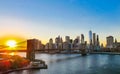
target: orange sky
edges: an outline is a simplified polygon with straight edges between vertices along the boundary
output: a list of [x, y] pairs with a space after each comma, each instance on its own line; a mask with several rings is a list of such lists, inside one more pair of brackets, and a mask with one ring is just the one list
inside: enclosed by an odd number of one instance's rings
[[[15, 35], [6, 35], [1, 37], [0, 38], [0, 45], [2, 45], [6, 46], [7, 41], [11, 40], [15, 40], [18, 44], [19, 43], [21, 44], [16, 45], [19, 46], [26, 46], [26, 43], [21, 43], [19, 42], [22, 42], [26, 40], [28, 40], [23, 37]], [[2, 49], [6, 49], [8, 48], [4, 48]], [[18, 48], [19, 47], [17, 47], [17, 48]]]

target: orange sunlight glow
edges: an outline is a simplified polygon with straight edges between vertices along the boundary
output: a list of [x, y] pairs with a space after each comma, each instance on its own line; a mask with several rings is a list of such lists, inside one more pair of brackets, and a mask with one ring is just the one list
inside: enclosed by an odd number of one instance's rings
[[10, 47], [10, 48], [14, 48], [18, 45], [15, 44], [18, 43], [14, 40], [8, 40], [6, 43], [6, 45]]
[[15, 54], [15, 52], [11, 52], [10, 54], [9, 52], [9, 55], [14, 56]]

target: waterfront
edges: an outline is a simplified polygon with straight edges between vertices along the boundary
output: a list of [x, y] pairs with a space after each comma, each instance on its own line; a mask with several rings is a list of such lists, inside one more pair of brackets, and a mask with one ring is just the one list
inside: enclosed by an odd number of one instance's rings
[[[103, 54], [105, 55], [101, 54], [90, 54], [87, 56], [82, 56], [79, 54], [41, 54], [37, 53], [36, 56], [37, 59], [41, 59], [45, 61], [46, 61], [47, 65], [48, 65], [48, 69], [38, 70], [27, 70], [15, 72], [9, 73], [10, 74], [81, 74], [79, 73], [84, 74], [119, 74], [120, 72], [120, 62], [119, 64], [120, 58], [119, 59], [120, 55], [111, 55]], [[21, 54], [20, 52], [20, 55], [25, 56], [25, 53], [23, 53]]]

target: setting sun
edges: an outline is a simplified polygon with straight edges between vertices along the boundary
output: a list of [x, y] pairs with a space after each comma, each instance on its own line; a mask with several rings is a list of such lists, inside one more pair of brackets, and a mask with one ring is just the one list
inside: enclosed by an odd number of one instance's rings
[[18, 43], [14, 40], [11, 40], [7, 41], [6, 45], [12, 48], [16, 47], [16, 43]]

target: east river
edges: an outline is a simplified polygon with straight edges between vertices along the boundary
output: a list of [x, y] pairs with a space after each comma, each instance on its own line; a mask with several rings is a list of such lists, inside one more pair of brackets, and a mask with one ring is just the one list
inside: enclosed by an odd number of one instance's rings
[[[36, 59], [41, 59], [45, 61], [48, 66], [48, 69], [36, 70], [26, 70], [20, 71], [9, 73], [10, 74], [120, 74], [120, 55], [115, 55], [99, 54], [89, 54], [86, 56], [82, 56], [79, 54], [41, 54], [37, 53], [36, 55]], [[25, 56], [25, 53], [21, 53], [18, 55]]]

